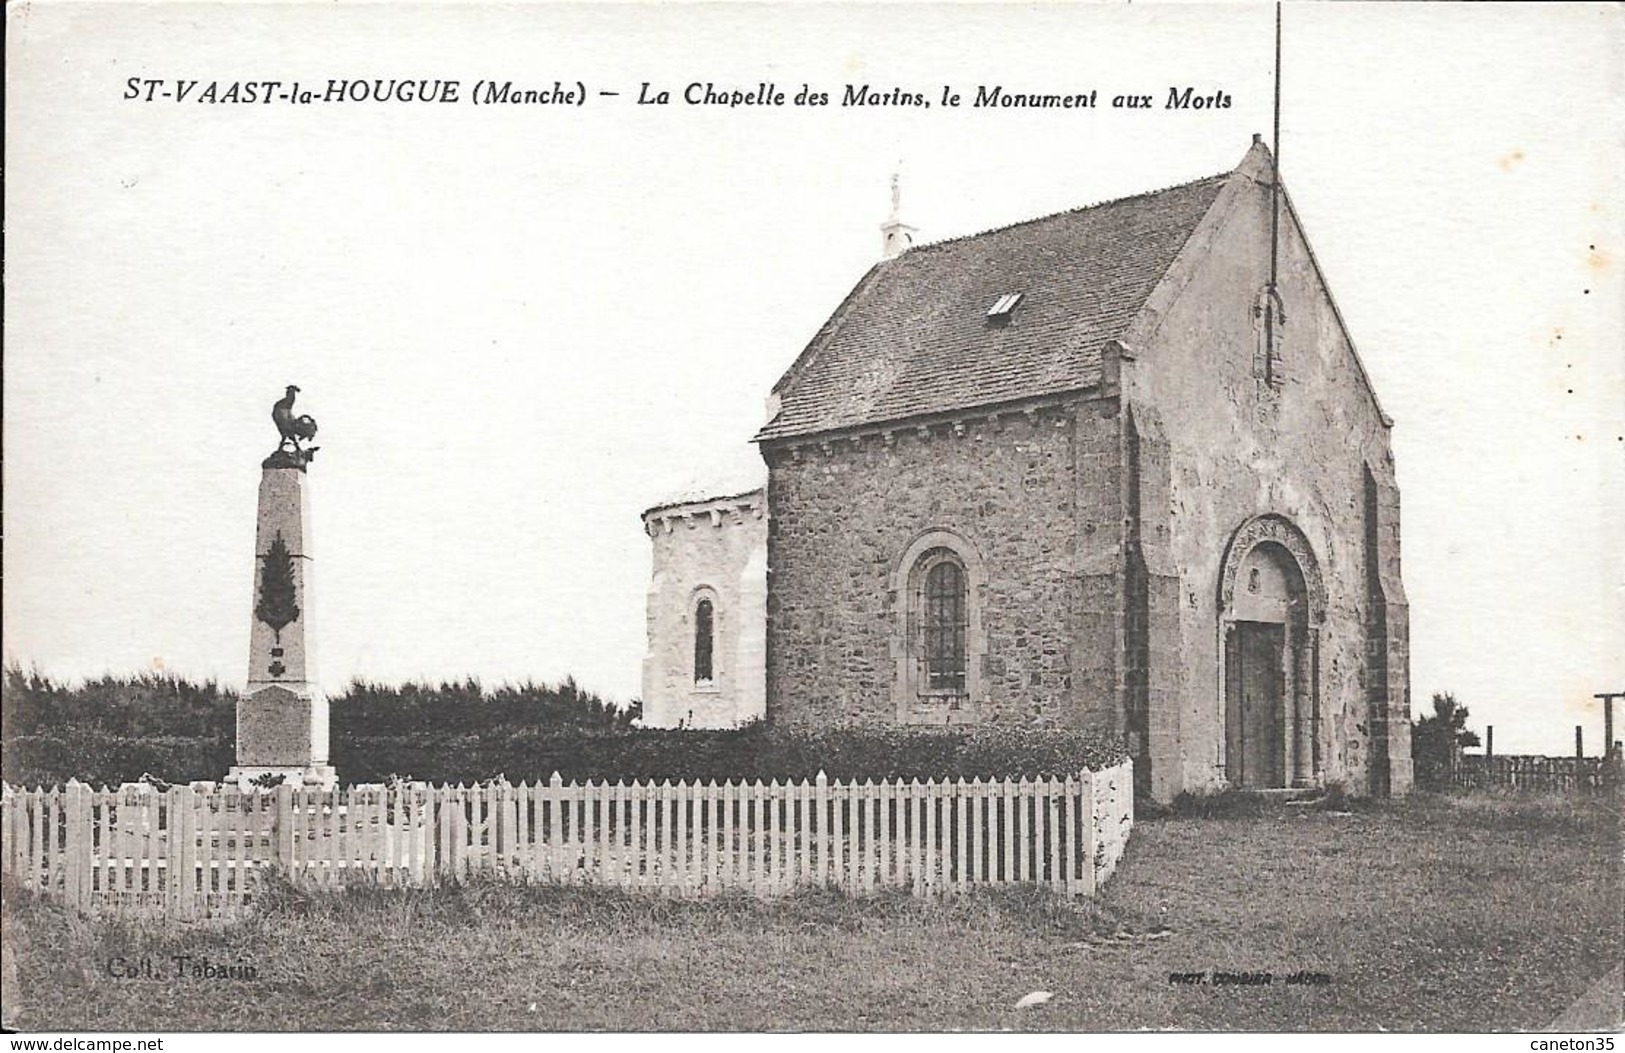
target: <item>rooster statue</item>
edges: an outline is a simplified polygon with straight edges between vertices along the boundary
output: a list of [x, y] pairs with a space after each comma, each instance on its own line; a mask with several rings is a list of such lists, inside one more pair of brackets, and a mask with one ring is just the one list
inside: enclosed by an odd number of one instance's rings
[[317, 424], [313, 417], [306, 415], [295, 416], [293, 412], [294, 401], [300, 389], [293, 385], [288, 385], [284, 397], [273, 404], [272, 417], [281, 437], [279, 451], [308, 461], [313, 459], [318, 447], [302, 448], [300, 441], [313, 439], [317, 431]]

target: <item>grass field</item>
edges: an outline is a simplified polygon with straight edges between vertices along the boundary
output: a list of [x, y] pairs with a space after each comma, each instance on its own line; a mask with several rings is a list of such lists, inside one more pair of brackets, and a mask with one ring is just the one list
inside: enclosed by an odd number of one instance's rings
[[[1423, 795], [1345, 813], [1232, 797], [1204, 813], [1141, 820], [1117, 875], [1097, 901], [1069, 905], [1037, 890], [1009, 890], [930, 902], [895, 895], [854, 900], [812, 891], [769, 904], [741, 898], [685, 903], [604, 892], [481, 885], [419, 893], [366, 891], [324, 897], [282, 892], [267, 911], [239, 925], [174, 932], [70, 917], [33, 899], [9, 895], [4, 914], [4, 1001], [9, 1025], [26, 1030], [284, 1030], [386, 1029], [513, 1030], [804, 1030], [1013, 1029], [1482, 1030], [1543, 1029], [1622, 959], [1622, 845], [1616, 800]], [[177, 954], [218, 967], [251, 965], [255, 979], [174, 977]], [[1272, 973], [1270, 985], [1216, 985], [1217, 973]], [[1018, 1011], [1016, 1001], [1036, 989], [1054, 993], [1048, 1004]], [[157, 977], [113, 978], [108, 969], [138, 972], [147, 959]], [[1324, 974], [1326, 983], [1286, 984], [1297, 971]], [[1170, 973], [1202, 974], [1205, 984], [1170, 983]]]

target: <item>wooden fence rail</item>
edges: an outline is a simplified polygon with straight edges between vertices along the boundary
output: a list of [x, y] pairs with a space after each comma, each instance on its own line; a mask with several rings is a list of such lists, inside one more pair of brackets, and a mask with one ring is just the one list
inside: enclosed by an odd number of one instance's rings
[[152, 912], [180, 918], [233, 913], [251, 904], [266, 874], [275, 871], [301, 887], [329, 888], [358, 883], [418, 888], [487, 874], [508, 880], [616, 886], [704, 896], [732, 888], [768, 895], [811, 884], [858, 891], [903, 887], [923, 896], [981, 885], [1039, 883], [1069, 895], [1089, 895], [1113, 872], [1132, 826], [1132, 772], [1126, 763], [1062, 780], [981, 780], [891, 782], [649, 783], [522, 784], [357, 786], [328, 791], [283, 786], [257, 793], [199, 784], [160, 791], [142, 784], [98, 790], [76, 783], [62, 789], [5, 789], [0, 805], [0, 865], [10, 882], [41, 890], [77, 909], [96, 912]]
[[1437, 789], [1457, 788], [1462, 789], [1504, 788], [1518, 790], [1567, 792], [1589, 792], [1607, 789], [1619, 782], [1619, 761], [1600, 757], [1517, 755], [1495, 755], [1467, 754], [1448, 765], [1417, 765], [1417, 779], [1422, 785]]

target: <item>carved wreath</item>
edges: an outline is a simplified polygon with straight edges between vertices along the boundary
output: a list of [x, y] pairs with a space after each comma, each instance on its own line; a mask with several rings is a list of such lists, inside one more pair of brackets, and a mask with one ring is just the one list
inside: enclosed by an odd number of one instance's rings
[[258, 604], [255, 613], [259, 620], [271, 627], [279, 639], [281, 630], [300, 616], [300, 609], [297, 604], [292, 557], [280, 531], [278, 530], [262, 563]]

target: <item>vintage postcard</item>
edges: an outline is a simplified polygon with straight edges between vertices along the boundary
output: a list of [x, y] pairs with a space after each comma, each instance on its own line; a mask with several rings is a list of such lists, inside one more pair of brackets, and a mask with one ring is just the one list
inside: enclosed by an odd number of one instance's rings
[[25, 1034], [121, 1033], [132, 1051], [190, 1032], [1552, 1032], [1606, 1050], [1622, 1018], [1621, 721], [1625, 721], [1624, 21], [1618, 5], [31, 3], [8, 6], [4, 451], [4, 1027]]

